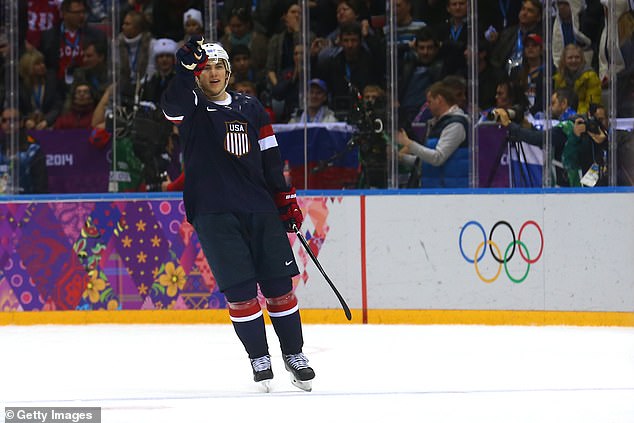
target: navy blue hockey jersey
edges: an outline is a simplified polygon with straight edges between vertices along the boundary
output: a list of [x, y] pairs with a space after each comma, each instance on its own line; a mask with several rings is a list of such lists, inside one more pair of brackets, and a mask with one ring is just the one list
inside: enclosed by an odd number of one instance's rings
[[178, 125], [184, 158], [185, 185], [183, 197], [188, 221], [192, 222], [197, 214], [216, 212], [278, 212], [271, 194], [289, 190], [284, 178], [278, 144], [267, 114], [258, 99], [238, 93], [230, 92], [228, 102], [211, 102], [196, 85], [193, 74], [177, 74], [171, 81], [162, 98], [163, 112], [167, 119]]

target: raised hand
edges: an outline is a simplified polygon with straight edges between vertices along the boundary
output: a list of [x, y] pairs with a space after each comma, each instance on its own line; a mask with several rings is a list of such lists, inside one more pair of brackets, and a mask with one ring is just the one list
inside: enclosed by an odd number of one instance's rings
[[176, 53], [177, 63], [178, 61], [178, 67], [188, 71], [192, 71], [197, 77], [203, 71], [208, 59], [205, 50], [201, 47], [204, 43], [204, 39], [201, 35], [191, 36], [188, 42], [183, 45]]

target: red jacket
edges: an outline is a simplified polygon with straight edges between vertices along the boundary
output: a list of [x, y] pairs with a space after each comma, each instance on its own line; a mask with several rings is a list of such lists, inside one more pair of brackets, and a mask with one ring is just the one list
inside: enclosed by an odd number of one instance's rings
[[72, 110], [67, 112], [60, 115], [57, 119], [54, 124], [54, 129], [92, 129], [91, 123], [92, 123], [93, 110], [87, 111], [76, 111]]

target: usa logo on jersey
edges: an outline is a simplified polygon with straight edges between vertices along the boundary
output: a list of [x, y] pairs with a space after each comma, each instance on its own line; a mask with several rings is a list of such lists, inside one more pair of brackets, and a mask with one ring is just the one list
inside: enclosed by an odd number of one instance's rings
[[226, 126], [225, 149], [228, 152], [239, 157], [248, 154], [250, 150], [250, 147], [247, 130], [247, 122], [232, 121], [230, 122], [225, 122]]

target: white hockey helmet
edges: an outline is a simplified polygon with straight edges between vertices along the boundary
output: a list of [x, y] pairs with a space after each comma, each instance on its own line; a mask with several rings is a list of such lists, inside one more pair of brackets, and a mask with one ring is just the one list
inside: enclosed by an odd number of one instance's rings
[[209, 61], [215, 64], [220, 60], [224, 60], [225, 68], [230, 75], [231, 71], [231, 67], [228, 54], [224, 48], [220, 44], [214, 43], [206, 43], [202, 45], [202, 47], [206, 53]]

